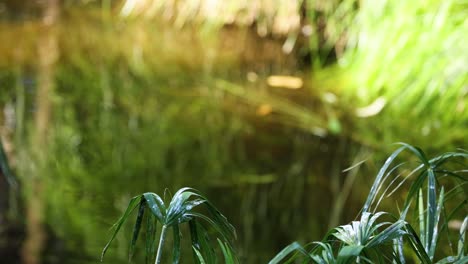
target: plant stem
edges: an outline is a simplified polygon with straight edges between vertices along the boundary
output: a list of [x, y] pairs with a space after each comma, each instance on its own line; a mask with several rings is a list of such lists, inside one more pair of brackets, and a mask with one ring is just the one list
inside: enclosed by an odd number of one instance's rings
[[164, 225], [162, 227], [159, 244], [158, 245], [157, 253], [156, 257], [155, 264], [159, 264], [161, 263], [162, 253], [162, 248], [165, 241], [166, 234], [167, 230], [167, 226], [165, 225]]

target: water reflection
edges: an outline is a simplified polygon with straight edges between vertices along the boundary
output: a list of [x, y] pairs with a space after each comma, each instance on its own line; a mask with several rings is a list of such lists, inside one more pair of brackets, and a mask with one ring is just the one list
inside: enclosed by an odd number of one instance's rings
[[[191, 186], [205, 193], [239, 230], [238, 251], [244, 263], [264, 263], [285, 245], [294, 240], [305, 241], [319, 240], [330, 227], [354, 218], [370, 184], [368, 180], [376, 168], [370, 160], [360, 171], [341, 172], [348, 166], [369, 158], [377, 148], [375, 142], [393, 142], [397, 135], [376, 133], [381, 127], [355, 119], [353, 106], [340, 99], [342, 78], [320, 78], [321, 72], [312, 73], [306, 61], [307, 37], [293, 36], [295, 43], [288, 54], [283, 51], [290, 36], [261, 38], [252, 27], [225, 27], [211, 32], [193, 25], [177, 28], [155, 20], [121, 20], [103, 15], [102, 8], [76, 9], [63, 7], [60, 17], [53, 9], [57, 1], [45, 1], [42, 12], [29, 16], [17, 16], [1, 21], [0, 104], [8, 114], [1, 118], [3, 142], [14, 147], [8, 156], [21, 183], [22, 197], [22, 214], [9, 222], [8, 233], [0, 239], [0, 252], [12, 263], [20, 262], [19, 246], [23, 246], [23, 263], [96, 263], [110, 234], [108, 230], [134, 195], [149, 191], [163, 194], [166, 189], [173, 192], [182, 186]], [[107, 263], [126, 263], [131, 226], [127, 226], [106, 258]], [[1, 181], [1, 217], [6, 214], [7, 183]], [[360, 108], [365, 118], [380, 114], [380, 110]], [[406, 137], [422, 141], [418, 131]], [[135, 263], [141, 263], [143, 252], [137, 252]], [[354, 131], [354, 122], [359, 124], [359, 132]], [[402, 132], [409, 134], [403, 122]], [[18, 8], [15, 1], [9, 7]], [[257, 28], [264, 33], [263, 25]]]

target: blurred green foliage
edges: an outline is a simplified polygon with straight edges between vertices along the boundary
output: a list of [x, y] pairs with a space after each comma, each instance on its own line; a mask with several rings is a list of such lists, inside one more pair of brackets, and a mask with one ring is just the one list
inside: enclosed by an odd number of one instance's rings
[[[169, 19], [161, 14], [166, 9], [159, 9], [151, 16], [140, 13], [143, 9], [125, 17], [119, 15], [124, 1], [64, 1], [59, 22], [55, 26], [59, 56], [54, 71], [55, 90], [49, 99], [53, 105], [45, 169], [41, 173], [46, 187], [47, 223], [53, 238], [46, 253], [49, 263], [64, 261], [60, 254], [77, 254], [76, 263], [83, 263], [85, 256], [94, 262], [107, 237], [103, 232], [124, 209], [126, 201], [136, 194], [151, 190], [160, 193], [190, 185], [207, 194], [239, 230], [239, 251], [242, 263], [264, 262], [291, 240], [309, 241], [325, 234], [329, 223], [338, 224], [355, 216], [352, 209], [366, 195], [360, 191], [348, 193], [353, 183], [366, 190], [369, 184], [366, 176], [357, 177], [353, 171], [342, 173], [343, 168], [366, 159], [376, 150], [385, 150], [392, 142], [403, 141], [427, 147], [429, 153], [466, 145], [467, 117], [466, 105], [467, 99], [464, 43], [466, 24], [461, 18], [463, 1], [399, 3], [395, 1], [378, 1], [374, 4], [345, 1], [282, 1], [288, 12], [244, 12], [232, 4], [230, 11], [243, 14], [238, 22], [226, 26], [196, 12], [179, 12]], [[4, 8], [0, 25], [0, 106], [13, 105], [15, 110], [14, 142], [16, 147], [17, 169], [23, 182], [29, 181], [29, 171], [35, 170], [30, 136], [35, 132], [34, 117], [37, 80], [37, 41], [41, 31], [33, 7], [19, 9]], [[270, 87], [267, 77], [274, 74], [299, 76], [305, 85], [297, 90]], [[126, 261], [126, 250], [113, 250], [109, 257], [114, 264]], [[373, 175], [377, 167], [369, 159], [360, 169], [362, 175]], [[126, 249], [128, 239], [117, 238], [117, 247]], [[273, 27], [282, 21], [291, 27], [286, 31]], [[284, 20], [298, 15], [301, 23]], [[13, 15], [22, 11], [33, 15]], [[181, 6], [191, 1], [178, 1]]]

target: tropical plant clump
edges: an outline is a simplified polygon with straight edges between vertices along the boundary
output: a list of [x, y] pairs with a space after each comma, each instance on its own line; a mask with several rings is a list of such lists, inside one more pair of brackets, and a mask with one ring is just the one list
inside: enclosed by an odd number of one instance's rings
[[[146, 212], [148, 212], [146, 218], [146, 263], [152, 263], [159, 264], [162, 260], [163, 247], [166, 243], [168, 230], [172, 229], [173, 232], [172, 263], [179, 263], [181, 254], [180, 225], [184, 223], [188, 223], [190, 230], [191, 239], [194, 258], [197, 263], [216, 263], [217, 257], [208, 235], [207, 229], [203, 223], [208, 223], [216, 232], [220, 236], [217, 240], [223, 254], [226, 263], [236, 263], [237, 259], [233, 251], [232, 243], [236, 236], [234, 228], [221, 213], [217, 210], [215, 206], [196, 190], [191, 188], [183, 188], [176, 192], [169, 204], [167, 207], [162, 198], [158, 195], [154, 193], [146, 193], [132, 198], [125, 212], [115, 225], [114, 233], [102, 252], [102, 258], [119, 231], [134, 209], [138, 208], [137, 218], [134, 227], [130, 248], [129, 257], [129, 261], [131, 260], [143, 221]], [[193, 210], [198, 206], [205, 205], [208, 215]], [[156, 246], [157, 224], [161, 225], [159, 242]]]
[[[466, 206], [467, 198], [465, 185], [467, 184], [466, 169], [456, 170], [451, 170], [453, 164], [465, 166], [459, 159], [466, 160], [468, 152], [450, 152], [428, 159], [423, 151], [416, 147], [402, 143], [402, 146], [392, 153], [378, 173], [362, 210], [360, 219], [349, 224], [340, 226], [331, 230], [321, 242], [314, 242], [304, 246], [295, 242], [283, 249], [269, 264], [274, 264], [284, 261], [288, 262], [303, 257], [305, 263], [406, 263], [409, 259], [421, 263], [467, 263], [465, 237], [468, 221], [466, 214]], [[448, 239], [448, 245], [452, 247], [451, 236], [448, 227], [455, 215], [465, 212], [458, 234], [454, 236], [458, 241], [455, 251], [451, 248], [452, 255], [439, 257], [436, 253], [441, 251], [440, 243], [444, 234]], [[402, 186], [411, 181], [402, 207], [397, 214], [377, 211], [383, 199], [391, 195], [395, 195]], [[410, 162], [401, 162], [394, 165], [396, 159], [405, 149], [418, 158], [417, 166], [410, 168], [405, 168]], [[455, 202], [456, 206], [452, 208], [445, 203], [450, 200], [452, 204], [455, 197], [460, 200]], [[454, 183], [441, 184], [448, 179], [453, 179]], [[379, 221], [385, 215], [390, 221]], [[451, 186], [450, 190], [446, 191], [446, 186]]]
[[[422, 263], [454, 263], [458, 264], [467, 263], [465, 236], [468, 224], [468, 217], [466, 213], [467, 196], [465, 187], [468, 181], [464, 162], [468, 157], [468, 152], [464, 151], [444, 153], [429, 160], [421, 149], [402, 142], [400, 147], [391, 154], [378, 173], [358, 219], [330, 230], [322, 241], [313, 242], [303, 246], [296, 242], [292, 243], [275, 256], [269, 263], [295, 263], [300, 260], [304, 263], [404, 263], [414, 261]], [[161, 263], [161, 252], [166, 240], [166, 233], [169, 228], [173, 228], [173, 263], [179, 263], [180, 255], [180, 235], [179, 224], [189, 223], [193, 255], [196, 263], [218, 263], [214, 246], [209, 240], [208, 231], [201, 222], [208, 223], [216, 232], [225, 263], [238, 263], [232, 243], [235, 238], [234, 228], [220, 212], [199, 192], [190, 188], [182, 188], [176, 193], [167, 207], [161, 197], [153, 193], [145, 193], [132, 199], [127, 209], [115, 226], [115, 230], [109, 242], [103, 250], [103, 255], [134, 208], [139, 207], [130, 247], [130, 257], [132, 256], [145, 213], [148, 210], [146, 229], [146, 244], [147, 262]], [[397, 213], [379, 211], [384, 198], [397, 195], [406, 184], [409, 188]], [[449, 229], [450, 222], [461, 216], [465, 219], [460, 223], [458, 233], [454, 235]], [[411, 160], [400, 162], [397, 158], [406, 150], [417, 158], [416, 163]], [[204, 204], [209, 214], [202, 214], [192, 209]], [[157, 222], [162, 224], [158, 246], [156, 242]], [[448, 245], [451, 250], [449, 254], [443, 253], [442, 248]], [[453, 247], [453, 240], [457, 241]]]

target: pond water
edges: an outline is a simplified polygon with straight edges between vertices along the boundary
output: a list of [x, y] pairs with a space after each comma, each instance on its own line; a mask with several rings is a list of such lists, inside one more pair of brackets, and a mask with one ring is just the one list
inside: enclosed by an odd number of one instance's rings
[[[260, 37], [250, 28], [225, 28], [213, 32], [190, 28], [179, 29], [154, 25], [144, 21], [104, 23], [94, 16], [70, 11], [53, 31], [44, 33], [36, 21], [3, 22], [1, 26], [2, 41], [0, 48], [3, 61], [0, 65], [0, 104], [4, 114], [1, 120], [3, 142], [11, 165], [21, 184], [21, 209], [0, 247], [1, 255], [11, 257], [10, 263], [19, 263], [20, 254], [36, 256], [26, 249], [41, 251], [36, 255], [40, 263], [98, 263], [103, 248], [111, 234], [109, 229], [125, 209], [130, 198], [144, 192], [153, 192], [170, 195], [182, 187], [189, 186], [200, 190], [220, 209], [237, 229], [238, 237], [236, 248], [243, 263], [265, 263], [287, 244], [297, 240], [303, 242], [320, 240], [329, 227], [348, 222], [356, 216], [371, 184], [371, 180], [382, 159], [373, 152], [377, 149], [370, 138], [368, 142], [356, 139], [346, 112], [348, 107], [335, 105], [335, 95], [322, 88], [343, 85], [338, 79], [322, 83], [316, 80], [308, 64], [306, 45], [299, 40], [292, 53], [283, 53], [284, 38]], [[104, 263], [126, 263], [132, 226], [128, 224], [108, 252]], [[349, 166], [365, 159], [370, 159], [359, 171], [342, 172]], [[144, 246], [141, 242], [133, 263], [142, 263]], [[275, 75], [286, 83], [276, 86], [270, 78]], [[299, 89], [288, 89], [288, 80], [294, 88], [300, 81]], [[36, 62], [36, 49], [44, 50]], [[52, 87], [44, 92], [41, 88], [44, 83]], [[191, 254], [188, 246], [182, 256]], [[38, 263], [33, 259], [24, 263]]]

